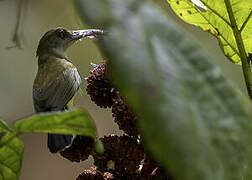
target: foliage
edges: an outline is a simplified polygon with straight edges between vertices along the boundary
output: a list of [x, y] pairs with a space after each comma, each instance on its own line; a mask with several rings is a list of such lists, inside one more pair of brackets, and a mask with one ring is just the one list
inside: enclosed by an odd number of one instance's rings
[[[219, 69], [212, 65], [199, 47], [172, 23], [149, 2], [128, 0], [76, 0], [77, 6], [83, 18], [91, 25], [98, 25], [103, 26], [111, 33], [101, 41], [100, 47], [110, 61], [112, 75], [115, 83], [141, 119], [140, 124], [141, 131], [147, 147], [153, 154], [155, 158], [165, 166], [167, 170], [173, 174], [176, 179], [214, 179], [218, 180], [233, 179], [252, 179], [251, 171], [252, 159], [250, 150], [252, 145], [248, 143], [251, 136], [251, 104], [222, 74]], [[99, 14], [94, 10], [99, 8]], [[228, 33], [233, 40], [232, 34]], [[237, 58], [233, 60], [238, 62]]]
[[[237, 64], [241, 64], [240, 55], [237, 43], [234, 36], [230, 18], [224, 0], [210, 0], [212, 1], [204, 0], [167, 0], [170, 5], [176, 14], [182, 19], [186, 22], [199, 26], [204, 30], [210, 33], [216, 37], [219, 41], [220, 46], [226, 56], [233, 62]], [[252, 36], [251, 38], [252, 24], [251, 16], [252, 14], [252, 1], [248, 0], [241, 1], [237, 0], [231, 0], [231, 5], [236, 22], [242, 36], [245, 47], [246, 52], [252, 52]]]
[[73, 111], [65, 112], [44, 113], [32, 116], [14, 123], [14, 129], [9, 128], [4, 121], [0, 120], [0, 130], [1, 134], [0, 145], [0, 180], [17, 180], [19, 176], [22, 164], [22, 158], [24, 147], [23, 143], [19, 140], [18, 136], [23, 133], [28, 132], [37, 132], [52, 133], [73, 134], [77, 134], [91, 137], [96, 139], [96, 128], [89, 114], [87, 114], [83, 109], [78, 109]]
[[14, 180], [18, 179], [20, 172], [22, 164], [22, 157], [24, 149], [24, 145], [23, 144], [13, 133], [9, 132], [1, 138], [0, 143], [0, 180]]
[[[252, 146], [249, 140], [252, 138], [251, 111], [251, 104], [246, 97], [239, 92], [226, 77], [224, 77], [218, 68], [211, 64], [201, 49], [151, 3], [143, 0], [75, 0], [77, 6], [82, 17], [92, 26], [102, 26], [109, 32], [107, 37], [101, 39], [99, 44], [105, 56], [109, 59], [110, 75], [113, 81], [133, 110], [129, 110], [128, 105], [119, 106], [117, 94], [109, 86], [106, 90], [114, 99], [105, 107], [110, 107], [115, 104], [121, 110], [127, 114], [136, 114], [144, 144], [158, 162], [176, 179], [231, 180], [252, 178], [252, 155], [250, 150]], [[17, 180], [21, 170], [24, 147], [18, 136], [27, 132], [36, 132], [70, 134], [76, 134], [93, 138], [95, 143], [96, 155], [96, 164], [108, 165], [103, 163], [106, 152], [110, 148], [110, 156], [106, 157], [109, 163], [112, 157], [122, 152], [126, 154], [124, 163], [117, 163], [124, 172], [127, 163], [133, 165], [132, 175], [136, 175], [134, 170], [139, 166], [128, 162], [130, 155], [139, 156], [139, 163], [143, 155], [135, 150], [131, 142], [132, 137], [124, 136], [127, 140], [122, 141], [120, 137], [110, 136], [104, 145], [101, 140], [96, 139], [96, 128], [89, 114], [80, 109], [74, 111], [47, 113], [43, 113], [15, 122], [13, 130], [0, 118], [0, 180]], [[167, 0], [176, 14], [186, 22], [199, 26], [216, 37], [225, 56], [235, 64], [242, 64], [245, 79], [250, 97], [252, 98], [252, 76], [248, 56], [252, 51], [252, 20], [252, 1], [248, 0], [241, 1], [237, 0]], [[13, 41], [21, 48], [19, 37], [20, 18], [18, 19]], [[27, 1], [21, 0], [18, 16], [21, 17], [21, 5]], [[122, 120], [128, 120], [133, 116], [128, 116]], [[132, 128], [127, 121], [126, 128]], [[114, 153], [115, 146], [119, 151]], [[84, 138], [79, 137], [81, 143]], [[107, 177], [112, 178], [111, 173]]]
[[23, 120], [17, 121], [14, 125], [15, 129], [20, 133], [29, 132], [42, 132], [49, 133], [70, 134], [75, 134], [89, 136], [93, 138], [96, 138], [96, 128], [88, 113], [87, 113], [81, 109], [77, 109], [77, 110], [68, 112], [46, 113], [42, 113], [38, 115], [35, 115]]

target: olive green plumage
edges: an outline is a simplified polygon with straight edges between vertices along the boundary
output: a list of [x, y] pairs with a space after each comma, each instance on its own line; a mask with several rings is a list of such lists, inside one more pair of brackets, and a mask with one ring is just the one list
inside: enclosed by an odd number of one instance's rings
[[63, 110], [66, 105], [70, 101], [77, 91], [81, 83], [81, 79], [78, 72], [76, 68], [72, 63], [60, 58], [52, 57], [48, 57], [46, 61], [38, 66], [38, 72], [34, 82], [33, 91], [34, 105], [36, 112], [55, 111]]
[[[33, 95], [34, 107], [36, 112], [61, 111], [67, 108], [67, 104], [73, 97], [78, 90], [81, 83], [81, 78], [76, 68], [69, 59], [66, 55], [65, 50], [70, 46], [77, 40], [83, 37], [83, 35], [76, 32], [66, 30], [62, 28], [59, 28], [48, 31], [41, 39], [37, 50], [38, 62], [38, 71], [34, 82], [33, 89]], [[71, 143], [72, 137], [71, 135], [48, 134], [48, 145], [49, 149], [53, 154], [64, 148]]]

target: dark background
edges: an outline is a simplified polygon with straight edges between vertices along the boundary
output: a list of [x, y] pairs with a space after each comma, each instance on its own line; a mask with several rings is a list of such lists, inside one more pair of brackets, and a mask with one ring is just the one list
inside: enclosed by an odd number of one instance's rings
[[[14, 121], [34, 114], [32, 102], [32, 86], [37, 68], [37, 61], [35, 55], [37, 45], [39, 40], [48, 29], [61, 26], [70, 29], [83, 29], [88, 27], [83, 24], [75, 11], [72, 1], [66, 0], [29, 0], [26, 6], [21, 23], [20, 31], [23, 48], [22, 50], [17, 48], [5, 49], [14, 45], [12, 40], [17, 20], [19, 0], [2, 0], [0, 3], [0, 81], [0, 116], [10, 124]], [[90, 163], [86, 161], [78, 164], [70, 162], [58, 155], [53, 155], [48, 152], [46, 144], [47, 135], [43, 134], [37, 134], [33, 133], [20, 136], [25, 145], [23, 164], [20, 180], [35, 180], [56, 179], [65, 180], [74, 179], [85, 168], [90, 167]], [[174, 15], [165, 0], [155, 0], [156, 4], [182, 28], [191, 36], [193, 40], [197, 41], [210, 57], [211, 61], [219, 66], [222, 72], [232, 80], [245, 93], [246, 93], [243, 81], [241, 67], [230, 62], [223, 55], [218, 45], [218, 41], [208, 33], [204, 32], [199, 28], [185, 23]], [[113, 122], [110, 109], [101, 109], [91, 102], [85, 91], [86, 83], [84, 79], [82, 86], [83, 93], [79, 93], [75, 101], [75, 105], [87, 109], [95, 121], [97, 125], [98, 132], [100, 136], [113, 133], [116, 134], [122, 133]], [[68, 55], [77, 67], [83, 77], [87, 76], [90, 69], [91, 69], [90, 62], [98, 63], [104, 60], [95, 45], [94, 40], [86, 39], [74, 45], [68, 51]]]

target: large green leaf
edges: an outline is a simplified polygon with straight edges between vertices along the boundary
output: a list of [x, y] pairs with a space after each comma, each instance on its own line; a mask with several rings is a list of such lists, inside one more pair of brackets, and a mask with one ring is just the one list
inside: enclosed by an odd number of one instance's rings
[[[100, 42], [103, 51], [110, 61], [111, 75], [115, 83], [140, 118], [140, 126], [142, 134], [147, 146], [154, 156], [176, 179], [189, 180], [227, 180], [252, 179], [252, 148], [251, 141], [252, 137], [251, 109], [251, 104], [221, 73], [219, 69], [210, 63], [199, 47], [173, 24], [151, 4], [144, 1], [126, 0], [75, 0], [82, 16], [90, 25], [103, 26], [110, 32], [107, 37]], [[95, 9], [99, 9], [98, 13]]]
[[14, 123], [15, 130], [19, 133], [30, 132], [43, 132], [50, 133], [71, 134], [75, 134], [89, 136], [95, 138], [96, 138], [96, 129], [95, 125], [90, 116], [90, 115], [83, 110], [81, 109], [77, 109], [77, 110], [66, 112], [40, 113], [42, 114], [35, 115], [23, 120], [20, 120]]
[[[241, 64], [239, 52], [233, 33], [232, 28], [224, 0], [167, 0], [170, 5], [174, 11], [180, 18], [189, 23], [194, 25], [199, 26], [204, 30], [209, 32], [215, 36], [219, 41], [221, 48], [226, 56], [233, 62], [237, 64]], [[239, 29], [243, 29], [241, 34], [244, 42], [245, 48], [247, 53], [252, 52], [252, 19], [251, 15], [252, 11], [252, 0], [230, 0], [234, 16], [236, 20]]]
[[7, 133], [7, 134], [0, 138], [0, 180], [18, 180], [22, 164], [22, 158], [24, 147], [23, 143], [17, 138], [15, 134], [11, 133]]

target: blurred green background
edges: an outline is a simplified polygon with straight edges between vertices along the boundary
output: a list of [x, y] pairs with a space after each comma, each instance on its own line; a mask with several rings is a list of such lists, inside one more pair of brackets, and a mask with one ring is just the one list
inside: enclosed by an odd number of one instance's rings
[[[0, 30], [1, 34], [0, 39], [0, 116], [10, 124], [14, 121], [34, 114], [32, 102], [32, 85], [37, 69], [37, 61], [35, 55], [36, 50], [39, 40], [48, 29], [61, 26], [70, 29], [79, 29], [90, 28], [81, 22], [74, 8], [72, 1], [66, 0], [28, 0], [25, 6], [21, 21], [20, 31], [23, 49], [13, 48], [7, 48], [15, 45], [12, 40], [13, 38], [18, 15], [18, 8], [19, 0], [2, 0], [0, 3]], [[56, 179], [65, 180], [74, 179], [85, 168], [90, 167], [90, 163], [86, 161], [81, 163], [73, 163], [57, 155], [50, 154], [47, 148], [47, 136], [44, 134], [34, 134], [24, 134], [21, 137], [25, 145], [25, 149], [23, 162], [23, 166], [20, 179], [23, 180], [33, 180]], [[95, 40], [90, 40], [86, 39], [74, 45], [68, 51], [68, 55], [72, 60], [79, 70], [83, 78], [83, 82], [82, 86], [83, 94], [79, 93], [75, 101], [75, 105], [87, 109], [96, 122], [99, 136], [110, 134], [119, 134], [121, 132], [113, 122], [110, 109], [101, 109], [91, 102], [85, 91], [86, 83], [84, 79], [88, 74], [88, 71], [91, 69], [90, 62], [98, 63], [104, 60], [95, 45]], [[199, 28], [185, 23], [177, 17], [170, 9], [165, 0], [156, 0], [155, 3], [174, 21], [192, 37], [206, 51], [213, 63], [217, 64], [221, 69], [223, 73], [227, 76], [246, 94], [241, 68], [240, 66], [232, 64], [223, 55], [218, 45], [218, 41], [208, 33], [204, 32]], [[95, 29], [100, 27], [91, 27]], [[99, 13], [99, 8], [96, 12]]]

